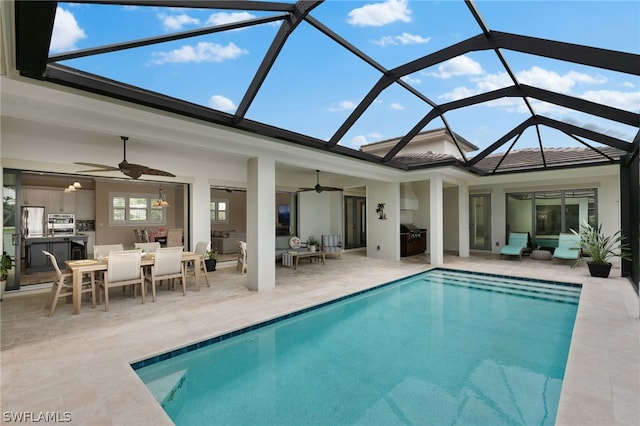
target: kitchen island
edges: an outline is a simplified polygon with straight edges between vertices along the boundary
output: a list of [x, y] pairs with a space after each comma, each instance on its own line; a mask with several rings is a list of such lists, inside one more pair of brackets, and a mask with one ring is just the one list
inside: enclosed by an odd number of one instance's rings
[[49, 252], [55, 256], [60, 269], [66, 269], [65, 261], [75, 259], [82, 259], [86, 258], [87, 250], [87, 242], [88, 236], [84, 234], [76, 234], [72, 235], [67, 235], [40, 237], [31, 237], [24, 240], [25, 248], [26, 273], [43, 272], [55, 270], [47, 256], [42, 253], [43, 249]]

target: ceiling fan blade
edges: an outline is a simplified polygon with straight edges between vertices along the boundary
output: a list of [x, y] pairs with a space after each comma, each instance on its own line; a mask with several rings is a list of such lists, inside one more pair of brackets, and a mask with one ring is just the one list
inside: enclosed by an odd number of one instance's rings
[[320, 171], [316, 169], [316, 178], [317, 182], [315, 186], [312, 188], [299, 188], [297, 192], [314, 191], [318, 193], [321, 193], [325, 191], [343, 191], [343, 189], [342, 188], [332, 187], [323, 186], [319, 184], [319, 175]]
[[120, 170], [126, 175], [131, 177], [135, 179], [139, 178], [142, 174], [151, 175], [171, 177], [175, 177], [175, 175], [171, 173], [164, 171], [150, 168], [150, 167], [138, 164], [130, 163], [124, 161], [120, 163]]
[[121, 170], [119, 168], [101, 164], [94, 163], [80, 162], [74, 162], [74, 164], [86, 166], [96, 168], [92, 170], [82, 170], [78, 172], [106, 171], [117, 171]]
[[147, 171], [143, 174], [159, 176], [171, 177], [175, 177], [175, 175], [169, 172], [164, 171], [162, 170], [147, 168]]
[[121, 136], [123, 143], [123, 160], [118, 165], [118, 167], [114, 167], [96, 163], [78, 162], [73, 162], [75, 164], [87, 166], [96, 168], [91, 170], [82, 170], [78, 172], [96, 172], [119, 171], [125, 175], [130, 177], [133, 179], [137, 179], [144, 174], [149, 175], [171, 177], [175, 177], [175, 175], [169, 172], [157, 169], [154, 169], [147, 166], [131, 163], [126, 160], [126, 143], [129, 138], [125, 136]]

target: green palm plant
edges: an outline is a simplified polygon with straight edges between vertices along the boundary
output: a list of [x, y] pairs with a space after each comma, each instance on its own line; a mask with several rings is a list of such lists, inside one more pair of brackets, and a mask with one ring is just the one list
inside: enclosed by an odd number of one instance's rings
[[10, 270], [12, 269], [13, 265], [13, 261], [11, 257], [7, 253], [3, 251], [2, 255], [0, 259], [0, 281], [6, 281]]
[[[626, 260], [632, 260], [629, 251], [629, 246], [624, 241], [625, 238], [620, 231], [608, 236], [602, 232], [602, 223], [596, 228], [591, 225], [585, 220], [580, 228], [580, 233], [571, 228], [571, 232], [580, 237], [580, 249], [591, 258], [591, 263], [600, 264], [609, 264], [611, 259], [615, 257], [619, 257]], [[580, 259], [572, 264], [572, 268], [578, 265]]]

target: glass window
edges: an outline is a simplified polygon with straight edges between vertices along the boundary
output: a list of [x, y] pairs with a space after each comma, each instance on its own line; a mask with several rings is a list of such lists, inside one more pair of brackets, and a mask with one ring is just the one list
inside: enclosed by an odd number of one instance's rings
[[585, 220], [593, 226], [597, 226], [597, 194], [596, 189], [580, 189], [576, 190], [557, 190], [506, 194], [507, 221], [507, 232], [529, 232], [537, 247], [556, 247], [559, 234], [568, 233], [573, 229], [577, 231]]
[[210, 202], [210, 213], [211, 221], [217, 223], [228, 223], [228, 200], [215, 199]]
[[143, 224], [165, 224], [165, 213], [163, 207], [154, 206], [154, 202], [157, 201], [157, 194], [116, 194], [112, 193], [110, 196], [111, 201], [110, 224], [118, 225]]

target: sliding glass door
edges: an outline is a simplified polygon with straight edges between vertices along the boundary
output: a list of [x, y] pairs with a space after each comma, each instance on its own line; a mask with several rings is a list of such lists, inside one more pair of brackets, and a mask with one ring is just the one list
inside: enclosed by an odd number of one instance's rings
[[20, 190], [20, 172], [5, 169], [3, 173], [3, 251], [7, 253], [12, 259], [15, 262], [13, 268], [9, 271], [6, 286], [6, 290], [14, 290], [19, 288], [19, 281], [21, 260], [20, 245], [20, 232], [18, 195]]
[[366, 246], [366, 197], [348, 196], [344, 196], [345, 227], [344, 231], [345, 239], [345, 248], [348, 249], [364, 247]]
[[579, 189], [575, 190], [556, 190], [507, 194], [506, 202], [507, 212], [507, 233], [512, 232], [529, 232], [536, 247], [555, 247], [560, 233], [570, 233], [572, 229], [579, 230], [581, 224], [586, 221], [593, 226], [597, 226], [597, 193], [595, 189]]
[[471, 194], [469, 203], [470, 249], [475, 250], [491, 250], [491, 198], [490, 194]]

